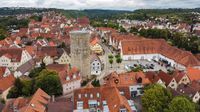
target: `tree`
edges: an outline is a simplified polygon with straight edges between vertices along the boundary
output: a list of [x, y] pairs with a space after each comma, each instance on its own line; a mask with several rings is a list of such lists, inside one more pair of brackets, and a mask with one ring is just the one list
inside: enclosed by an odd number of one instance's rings
[[21, 80], [22, 79], [17, 78], [15, 81], [14, 85], [16, 89], [17, 93], [16, 91], [16, 94], [21, 95], [22, 93], [21, 89], [23, 88], [23, 84]]
[[45, 38], [41, 36], [38, 36], [36, 39], [36, 40], [43, 39]]
[[118, 53], [116, 56], [115, 54], [115, 58], [120, 58], [120, 55]]
[[144, 69], [140, 66], [136, 66], [135, 68], [131, 68], [131, 71], [136, 72], [144, 71], [142, 70]]
[[42, 67], [37, 67], [39, 68], [35, 68], [30, 71], [29, 77], [32, 78], [39, 76], [39, 73], [43, 70]]
[[[120, 64], [122, 62], [122, 58], [121, 57], [117, 57], [119, 58], [116, 58], [116, 63]], [[120, 67], [119, 65], [118, 68]]]
[[122, 33], [127, 33], [126, 29], [122, 27], [119, 27], [119, 31]]
[[138, 31], [139, 30], [135, 27], [131, 27], [130, 29], [130, 33], [137, 33]]
[[81, 87], [83, 87], [87, 85], [89, 81], [90, 80], [83, 80], [81, 84]]
[[100, 87], [100, 83], [99, 80], [95, 80], [97, 79], [93, 80], [91, 84], [95, 87]]
[[7, 37], [5, 35], [1, 34], [0, 35], [0, 40], [3, 40]]
[[113, 59], [114, 58], [112, 54], [108, 55], [109, 60], [110, 59]]
[[33, 87], [32, 84], [33, 86], [32, 80], [22, 80], [23, 84], [23, 88], [21, 89], [23, 97], [24, 96], [28, 96], [26, 97], [30, 96], [35, 92], [33, 88], [31, 87]]
[[169, 109], [165, 112], [195, 112], [195, 104], [186, 98], [184, 97], [179, 97], [181, 96], [177, 97], [173, 98], [173, 99], [169, 105]]
[[20, 95], [17, 94], [18, 92], [16, 87], [12, 87], [9, 91], [8, 96], [7, 94], [7, 98], [16, 98], [20, 96]]
[[111, 64], [111, 68], [112, 68], [113, 60], [114, 59], [109, 59], [109, 63]]
[[31, 88], [32, 84], [31, 80], [22, 80], [18, 78], [15, 80], [14, 87], [12, 87], [7, 96], [9, 98], [16, 98], [20, 96], [30, 96], [33, 94], [33, 90], [32, 86]]
[[31, 70], [29, 76], [30, 78], [34, 78], [38, 76], [39, 76], [39, 74], [42, 70], [46, 68], [45, 64], [42, 60], [42, 64], [41, 62], [40, 67], [35, 68]]
[[45, 69], [43, 70], [39, 73], [39, 76], [35, 78], [35, 89], [41, 88], [43, 90], [48, 94], [51, 95], [61, 95], [62, 93], [62, 86], [59, 78], [57, 73], [54, 71], [49, 71]]
[[172, 98], [172, 94], [166, 89], [160, 85], [156, 84], [152, 84], [154, 85], [147, 86], [144, 91], [144, 95], [142, 97], [142, 105], [145, 112], [163, 112], [164, 110], [168, 105]]
[[41, 22], [42, 20], [42, 16], [38, 16], [34, 15], [35, 16], [31, 16], [30, 19], [34, 19], [33, 20]]
[[65, 42], [63, 42], [57, 47], [60, 48], [66, 48], [66, 46]]

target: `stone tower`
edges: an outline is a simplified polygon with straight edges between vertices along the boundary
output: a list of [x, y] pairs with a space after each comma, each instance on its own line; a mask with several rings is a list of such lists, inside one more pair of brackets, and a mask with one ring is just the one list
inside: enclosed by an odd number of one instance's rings
[[87, 31], [74, 31], [70, 32], [70, 38], [71, 44], [70, 48], [71, 54], [71, 62], [72, 66], [78, 67], [78, 68], [80, 71], [82, 75], [82, 78], [85, 79], [90, 78], [91, 74], [90, 69], [90, 45], [89, 47], [90, 43], [89, 44], [90, 40], [90, 36], [91, 36], [89, 32]]

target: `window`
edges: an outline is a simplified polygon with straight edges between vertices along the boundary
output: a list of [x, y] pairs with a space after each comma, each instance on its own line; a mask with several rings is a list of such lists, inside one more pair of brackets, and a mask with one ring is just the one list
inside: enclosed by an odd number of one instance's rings
[[76, 75], [74, 73], [73, 78], [74, 79], [76, 79]]
[[88, 105], [89, 103], [89, 108], [97, 108], [98, 104], [99, 103], [95, 100], [89, 100]]
[[83, 109], [83, 101], [78, 101], [77, 104], [77, 109]]
[[100, 96], [99, 92], [98, 94], [97, 92], [97, 98], [101, 97]]
[[127, 110], [125, 109], [120, 109], [120, 112], [127, 112]]
[[78, 97], [81, 98], [81, 94], [79, 94]]
[[93, 98], [93, 94], [90, 94], [90, 98]]

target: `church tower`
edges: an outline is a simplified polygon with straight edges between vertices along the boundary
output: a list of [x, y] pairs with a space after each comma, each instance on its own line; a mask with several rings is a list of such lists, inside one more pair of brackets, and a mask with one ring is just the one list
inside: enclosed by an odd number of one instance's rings
[[74, 31], [70, 32], [70, 38], [71, 44], [70, 48], [71, 54], [71, 62], [72, 66], [78, 67], [78, 69], [79, 69], [83, 79], [85, 79], [90, 78], [91, 74], [90, 69], [90, 36], [91, 36], [89, 32], [87, 31]]

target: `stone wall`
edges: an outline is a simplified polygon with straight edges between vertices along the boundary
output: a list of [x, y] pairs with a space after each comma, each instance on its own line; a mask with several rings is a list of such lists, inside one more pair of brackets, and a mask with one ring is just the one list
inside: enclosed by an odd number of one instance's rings
[[90, 36], [91, 36], [89, 32], [85, 31], [74, 31], [70, 32], [70, 38], [71, 44], [70, 48], [71, 54], [71, 62], [72, 66], [78, 67], [82, 75], [82, 77], [83, 79], [90, 78], [91, 74], [90, 69], [90, 42], [89, 44], [90, 40]]

